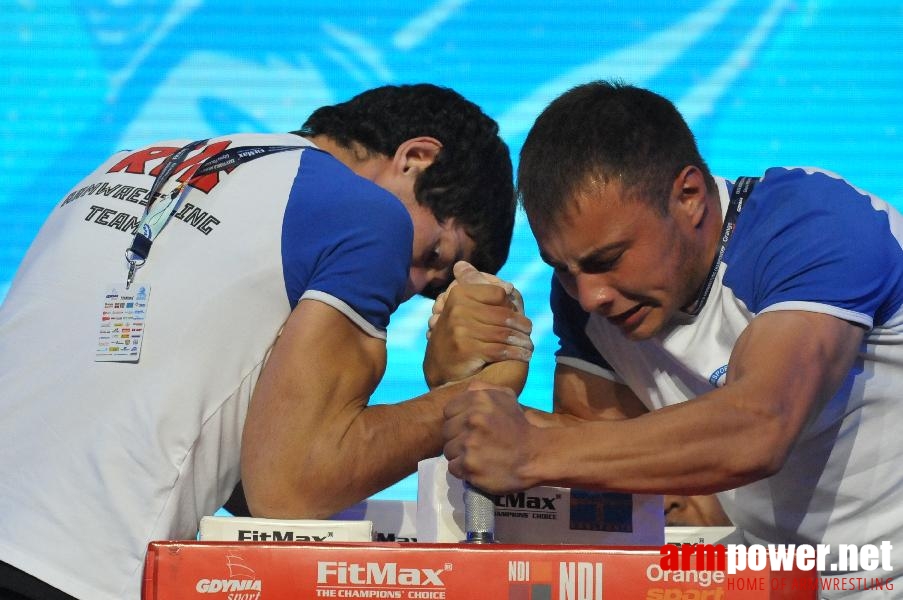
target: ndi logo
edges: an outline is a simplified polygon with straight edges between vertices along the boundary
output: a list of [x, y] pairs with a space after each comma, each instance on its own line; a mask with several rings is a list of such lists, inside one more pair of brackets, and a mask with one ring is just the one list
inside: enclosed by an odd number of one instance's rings
[[508, 578], [509, 582], [525, 582], [530, 581], [530, 563], [527, 561], [522, 561], [519, 560], [515, 561], [509, 561], [508, 570]]
[[[554, 575], [556, 562], [513, 560], [509, 560], [508, 566], [509, 598], [518, 598], [524, 600], [548, 600], [552, 598], [555, 587]], [[598, 562], [570, 561], [566, 562], [558, 562], [558, 593], [555, 597], [559, 600], [602, 600], [603, 564]]]
[[532, 561], [522, 560], [508, 560], [508, 598], [522, 600], [552, 600], [553, 592], [557, 585], [555, 578], [558, 562], [537, 560]]
[[559, 600], [602, 600], [603, 563], [579, 562], [574, 561], [559, 563]]

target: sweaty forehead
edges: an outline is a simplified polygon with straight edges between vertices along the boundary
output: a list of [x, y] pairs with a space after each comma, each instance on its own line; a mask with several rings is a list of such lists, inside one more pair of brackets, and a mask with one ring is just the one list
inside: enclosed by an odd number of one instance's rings
[[592, 190], [584, 188], [580, 193], [573, 196], [559, 213], [557, 218], [547, 223], [531, 225], [543, 258], [549, 263], [568, 263], [593, 252], [625, 246], [640, 236], [648, 221], [654, 216], [648, 206], [625, 199], [619, 187], [610, 185]]
[[611, 203], [616, 191], [612, 189], [612, 185], [591, 181], [583, 185], [575, 186], [562, 194], [554, 207], [537, 215], [528, 214], [528, 221], [537, 239], [564, 234], [582, 221], [588, 213], [595, 212], [601, 205]]
[[600, 204], [623, 204], [627, 198], [626, 190], [619, 176], [613, 176], [600, 172], [587, 172], [579, 180], [574, 182], [565, 189], [561, 189], [557, 195], [552, 196], [546, 209], [539, 212], [539, 218], [535, 220], [542, 229], [553, 229], [580, 219], [584, 211]]

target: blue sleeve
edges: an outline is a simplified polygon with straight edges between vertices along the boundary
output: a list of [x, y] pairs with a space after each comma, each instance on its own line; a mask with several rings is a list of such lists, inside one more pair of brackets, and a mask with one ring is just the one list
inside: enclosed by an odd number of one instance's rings
[[286, 207], [282, 235], [282, 259], [288, 298], [292, 309], [303, 296], [322, 299], [335, 306], [372, 334], [384, 333], [391, 315], [403, 300], [411, 257], [413, 238], [413, 226], [409, 214], [400, 201], [384, 189], [354, 173], [327, 153], [314, 149], [305, 149]]
[[574, 359], [594, 365], [608, 371], [613, 370], [602, 357], [586, 333], [586, 326], [590, 315], [582, 309], [577, 301], [568, 295], [556, 277], [553, 274], [551, 287], [550, 304], [553, 316], [553, 331], [559, 340], [559, 347], [555, 353], [556, 358], [561, 362], [568, 362], [561, 359]]
[[898, 310], [903, 300], [903, 252], [889, 221], [899, 216], [882, 209], [882, 203], [829, 173], [776, 168], [768, 170], [744, 206], [724, 258], [726, 265], [724, 284], [756, 314], [773, 307], [793, 309], [813, 309], [870, 327], [883, 321]]

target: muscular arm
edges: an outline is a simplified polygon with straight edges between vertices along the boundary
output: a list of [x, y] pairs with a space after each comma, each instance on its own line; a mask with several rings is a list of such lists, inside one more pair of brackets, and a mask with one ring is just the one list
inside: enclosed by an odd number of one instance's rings
[[[727, 385], [688, 402], [625, 421], [587, 423], [579, 437], [598, 441], [581, 447], [572, 443], [574, 453], [566, 464], [554, 460], [536, 465], [538, 476], [573, 485], [588, 484], [614, 490], [700, 494], [733, 488], [765, 477], [779, 470], [809, 416], [835, 393], [852, 366], [864, 335], [861, 328], [833, 317], [817, 313], [782, 311], [765, 314], [755, 319], [740, 338], [730, 358]], [[546, 443], [567, 443], [559, 431], [548, 432], [557, 438]]]
[[[693, 400], [627, 420], [582, 422], [571, 427], [518, 427], [522, 448], [518, 455], [519, 464], [507, 464], [505, 475], [480, 468], [480, 455], [469, 451], [479, 447], [484, 454], [489, 437], [467, 439], [468, 434], [480, 431], [486, 424], [498, 430], [500, 426], [484, 417], [494, 412], [459, 411], [460, 404], [449, 405], [446, 454], [458, 459], [452, 472], [489, 491], [507, 491], [506, 486], [527, 487], [540, 484], [647, 493], [703, 494], [733, 488], [768, 476], [779, 470], [809, 416], [835, 393], [852, 366], [863, 338], [863, 329], [825, 314], [782, 310], [757, 317], [739, 339], [730, 359], [727, 385]], [[491, 403], [506, 404], [500, 392], [481, 390], [474, 394], [497, 396]]]
[[645, 414], [647, 410], [629, 388], [610, 380], [564, 364], [557, 364], [555, 372], [553, 398], [553, 414], [523, 406], [525, 417], [530, 424], [539, 427], [548, 427], [573, 425], [580, 421], [597, 420], [620, 420]]
[[[336, 309], [315, 300], [302, 300], [291, 314], [268, 359], [254, 391], [243, 432], [241, 467], [243, 485], [251, 515], [278, 518], [325, 518], [416, 471], [417, 462], [441, 452], [441, 421], [444, 404], [464, 385], [450, 386], [398, 404], [367, 406], [369, 398], [383, 374], [386, 362], [384, 341], [368, 336]], [[499, 374], [495, 382], [504, 385], [507, 380]], [[493, 370], [485, 374], [492, 381]]]
[[564, 365], [558, 365], [555, 372], [554, 385], [553, 408], [556, 413], [570, 414], [586, 420], [615, 420], [636, 417], [648, 411], [628, 387], [605, 378], [591, 375], [587, 372]]

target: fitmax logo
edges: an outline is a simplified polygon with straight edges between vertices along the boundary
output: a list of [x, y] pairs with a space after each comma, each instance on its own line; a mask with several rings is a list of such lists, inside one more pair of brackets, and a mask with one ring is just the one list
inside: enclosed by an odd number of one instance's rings
[[370, 562], [363, 564], [340, 561], [318, 561], [317, 568], [317, 584], [411, 586], [434, 586], [445, 587], [440, 575], [447, 569], [411, 568], [399, 567], [396, 562], [382, 563]]
[[529, 496], [523, 492], [520, 493], [494, 496], [493, 499], [495, 506], [503, 508], [516, 508], [540, 510], [556, 511], [555, 501], [560, 498], [560, 495], [555, 497]]
[[238, 541], [304, 541], [321, 542], [333, 537], [333, 532], [328, 532], [327, 535], [305, 535], [297, 534], [292, 531], [281, 531], [275, 530], [271, 531], [245, 530], [240, 529], [238, 532]]

